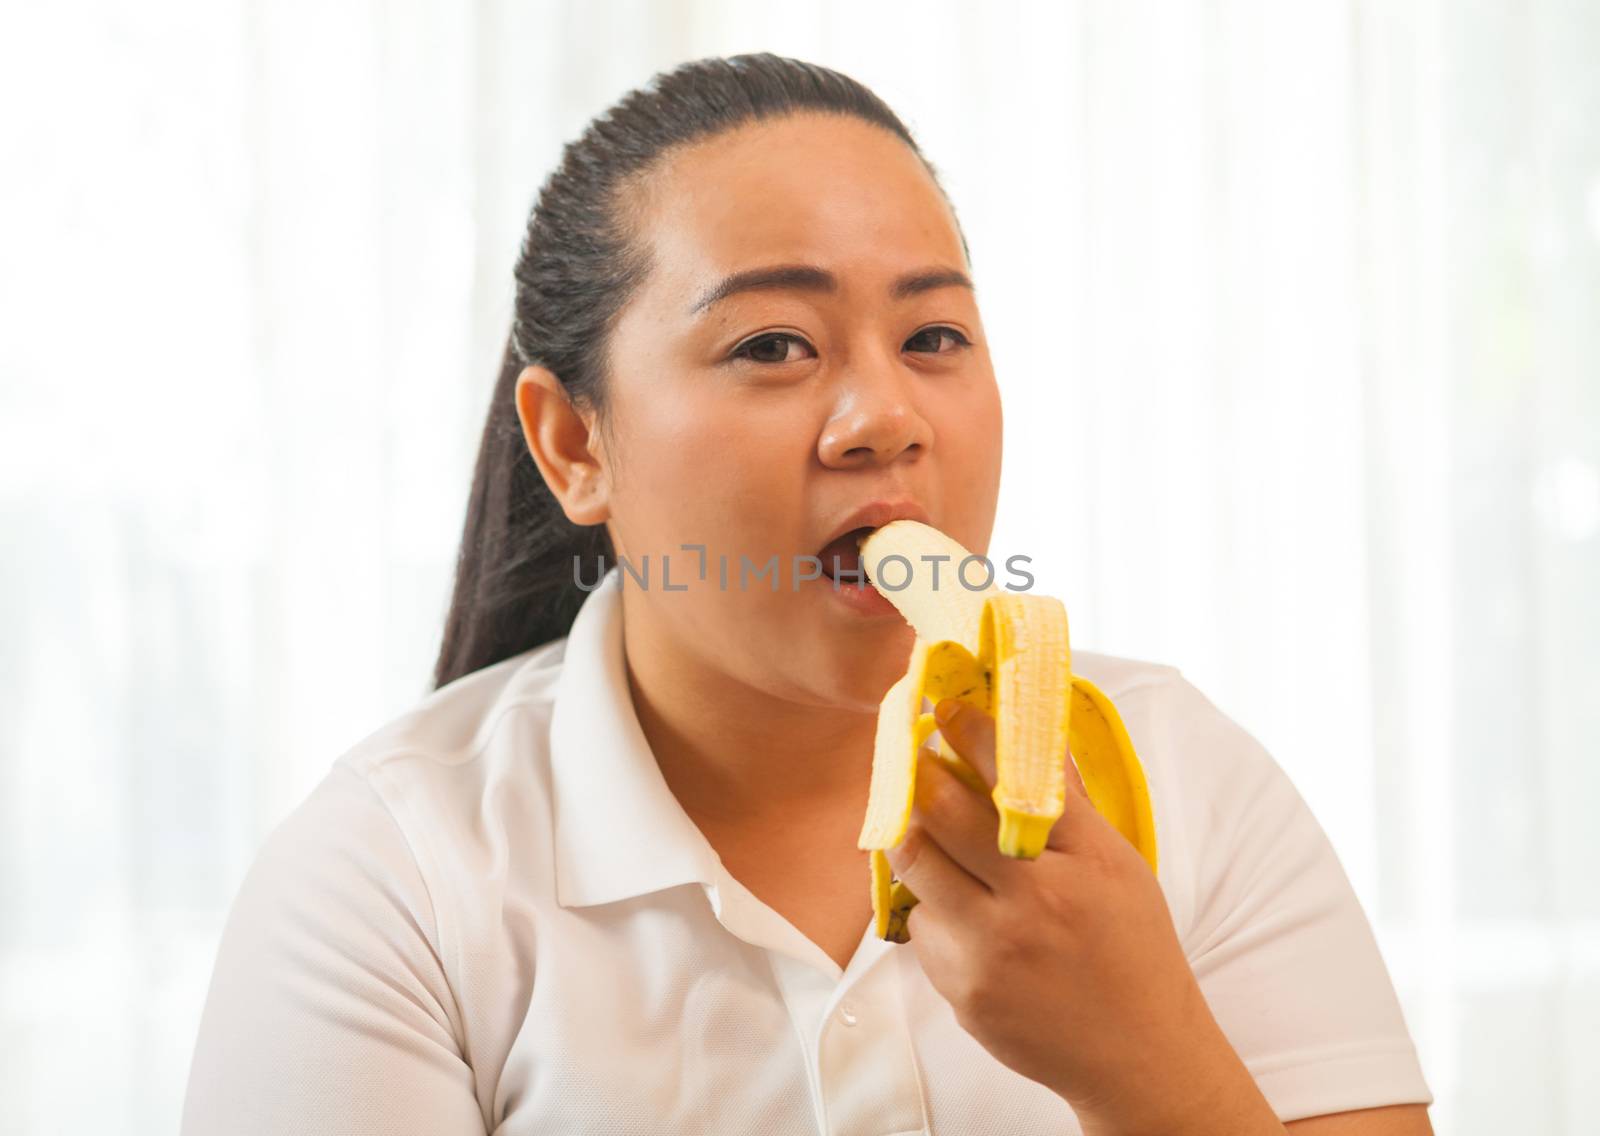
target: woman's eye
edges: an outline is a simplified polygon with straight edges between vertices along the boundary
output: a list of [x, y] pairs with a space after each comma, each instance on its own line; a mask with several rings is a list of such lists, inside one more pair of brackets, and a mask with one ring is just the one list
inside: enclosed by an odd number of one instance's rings
[[759, 363], [781, 363], [793, 361], [803, 356], [790, 354], [790, 344], [805, 348], [809, 347], [801, 337], [786, 333], [770, 333], [750, 339], [733, 350], [733, 356], [747, 358]]
[[[960, 347], [969, 345], [969, 340], [959, 332], [952, 328], [943, 326], [936, 326], [923, 329], [907, 340], [906, 347], [911, 350], [925, 351], [929, 353], [950, 353]], [[943, 336], [951, 337], [954, 345], [947, 351], [941, 351], [939, 345]]]

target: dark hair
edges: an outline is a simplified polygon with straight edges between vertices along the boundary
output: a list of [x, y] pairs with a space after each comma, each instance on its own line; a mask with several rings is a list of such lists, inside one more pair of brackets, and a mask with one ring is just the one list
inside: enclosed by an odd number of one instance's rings
[[472, 672], [566, 635], [586, 593], [574, 583], [574, 556], [588, 584], [616, 559], [605, 525], [579, 526], [568, 521], [528, 451], [514, 402], [516, 381], [525, 366], [536, 364], [553, 371], [575, 408], [592, 410], [604, 427], [608, 340], [616, 318], [645, 276], [650, 262], [628, 224], [628, 195], [669, 151], [754, 121], [807, 111], [852, 116], [890, 131], [917, 154], [938, 186], [938, 175], [895, 113], [864, 85], [826, 67], [765, 53], [696, 60], [657, 75], [589, 123], [580, 138], [568, 144], [535, 201], [516, 266], [514, 315], [474, 470], [452, 595], [434, 675], [435, 689]]

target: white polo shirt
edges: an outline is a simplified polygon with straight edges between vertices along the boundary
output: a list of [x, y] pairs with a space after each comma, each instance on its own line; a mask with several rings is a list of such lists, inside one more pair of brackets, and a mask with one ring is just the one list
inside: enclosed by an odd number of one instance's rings
[[[220, 947], [193, 1061], [183, 1122], [184, 1136], [615, 1133], [876, 1136], [905, 1133], [1063, 1136], [1081, 1131], [1065, 1101], [994, 1060], [964, 1029], [922, 972], [912, 948], [863, 935], [845, 970], [731, 876], [665, 784], [636, 721], [624, 675], [616, 572], [586, 599], [569, 636], [460, 678], [354, 747], [267, 841], [235, 901]], [[1217, 1020], [1282, 1119], [1432, 1099], [1367, 920], [1324, 833], [1276, 761], [1172, 668], [1077, 650], [1073, 666], [1113, 697], [1147, 770], [1161, 855], [1159, 878], [1185, 951]]]

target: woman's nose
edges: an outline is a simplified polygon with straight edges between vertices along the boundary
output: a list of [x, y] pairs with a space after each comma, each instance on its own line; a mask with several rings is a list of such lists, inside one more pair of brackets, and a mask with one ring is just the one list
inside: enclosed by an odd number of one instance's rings
[[858, 373], [840, 385], [839, 405], [825, 427], [819, 442], [819, 456], [825, 465], [841, 468], [892, 462], [907, 452], [921, 453], [932, 443], [932, 428], [913, 403], [912, 378], [895, 372], [893, 366], [876, 366], [868, 373]]

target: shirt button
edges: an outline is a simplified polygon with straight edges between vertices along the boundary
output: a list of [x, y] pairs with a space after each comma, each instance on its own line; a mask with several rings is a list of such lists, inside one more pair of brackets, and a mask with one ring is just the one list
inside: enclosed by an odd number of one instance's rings
[[842, 1024], [848, 1027], [856, 1025], [858, 1021], [858, 1017], [853, 1003], [846, 1001], [840, 1004], [838, 1012], [839, 1017]]

